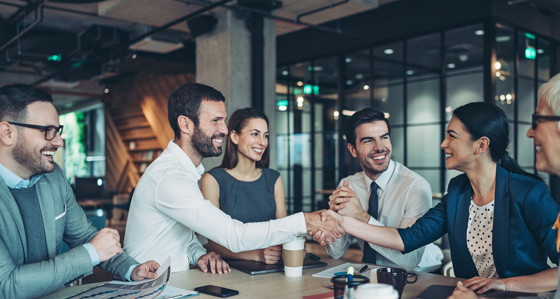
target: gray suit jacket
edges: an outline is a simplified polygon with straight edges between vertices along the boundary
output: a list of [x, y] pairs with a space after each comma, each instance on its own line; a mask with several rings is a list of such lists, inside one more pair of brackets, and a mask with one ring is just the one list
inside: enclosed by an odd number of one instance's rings
[[[61, 169], [56, 165], [54, 172], [45, 174], [37, 183], [37, 193], [42, 215], [45, 232], [49, 260], [30, 264], [26, 264], [28, 248], [26, 241], [24, 225], [16, 203], [4, 181], [0, 177], [0, 298], [20, 298], [37, 297], [51, 292], [75, 280], [93, 272], [91, 261], [86, 249], [81, 245], [87, 243], [96, 235], [97, 231], [87, 219], [83, 211], [76, 201], [72, 190]], [[124, 253], [100, 264], [100, 266], [110, 272], [118, 279], [123, 279], [129, 267], [137, 262]], [[58, 255], [63, 239], [71, 248], [68, 252]]]

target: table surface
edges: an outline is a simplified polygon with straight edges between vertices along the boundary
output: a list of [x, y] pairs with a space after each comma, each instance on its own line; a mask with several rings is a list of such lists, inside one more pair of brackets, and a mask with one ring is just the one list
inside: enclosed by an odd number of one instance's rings
[[[334, 266], [348, 262], [354, 263], [359, 262], [354, 255], [347, 259], [336, 259], [330, 258], [323, 247], [316, 244], [307, 244], [307, 250], [320, 256], [322, 261], [329, 263], [327, 267], [303, 270], [303, 277], [286, 277], [283, 272], [258, 275], [250, 275], [234, 269], [229, 274], [210, 274], [195, 270], [171, 273], [170, 285], [181, 288], [191, 290], [199, 286], [211, 284], [240, 291], [238, 298], [299, 298], [303, 296], [320, 294], [333, 291], [326, 287], [331, 282], [326, 278], [317, 278], [310, 275]], [[455, 285], [458, 279], [434, 274], [418, 272], [418, 282], [405, 286], [402, 298], [414, 298], [427, 287], [434, 284], [447, 285]], [[64, 288], [51, 294], [45, 298], [64, 298], [78, 293], [95, 285], [93, 284]], [[202, 294], [194, 298], [216, 298], [209, 295]]]

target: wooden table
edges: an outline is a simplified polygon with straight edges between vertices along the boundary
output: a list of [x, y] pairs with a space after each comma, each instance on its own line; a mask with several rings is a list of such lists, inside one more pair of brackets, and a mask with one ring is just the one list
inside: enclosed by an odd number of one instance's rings
[[[325, 286], [330, 284], [330, 279], [312, 277], [311, 275], [327, 268], [317, 268], [313, 269], [303, 270], [303, 277], [287, 277], [282, 273], [276, 273], [252, 276], [236, 270], [231, 273], [223, 275], [219, 275], [205, 274], [195, 270], [180, 272], [173, 274], [170, 283], [171, 285], [191, 290], [198, 286], [208, 284], [212, 284], [238, 290], [240, 293], [240, 298], [301, 298], [302, 296], [319, 294], [332, 291]], [[414, 298], [424, 290], [427, 286], [435, 284], [450, 285], [455, 285], [458, 279], [444, 276], [426, 273], [419, 273], [418, 281], [413, 284], [409, 284], [405, 286], [402, 298]], [[347, 261], [328, 259], [321, 259], [329, 263], [329, 268]], [[202, 294], [200, 298], [211, 298], [213, 297]]]
[[[328, 268], [327, 267], [303, 270], [303, 277], [286, 277], [283, 272], [259, 275], [250, 275], [234, 269], [229, 274], [207, 274], [197, 270], [193, 270], [173, 273], [170, 280], [170, 285], [181, 288], [191, 290], [199, 286], [211, 284], [237, 290], [241, 293], [235, 298], [264, 298], [268, 299], [281, 298], [300, 298], [304, 296], [333, 292], [325, 286], [330, 284], [330, 279], [312, 277], [311, 275]], [[426, 273], [419, 273], [418, 282], [405, 286], [402, 299], [414, 298], [427, 287], [434, 284], [449, 285], [455, 285], [459, 279]], [[307, 246], [307, 250], [320, 256], [322, 261], [327, 262], [329, 267], [348, 262], [357, 262], [353, 256], [350, 260], [340, 259], [336, 260], [327, 256], [323, 247], [313, 244]], [[61, 289], [45, 298], [64, 298], [78, 293], [92, 286], [91, 284]], [[202, 294], [194, 298], [216, 298], [208, 295]]]

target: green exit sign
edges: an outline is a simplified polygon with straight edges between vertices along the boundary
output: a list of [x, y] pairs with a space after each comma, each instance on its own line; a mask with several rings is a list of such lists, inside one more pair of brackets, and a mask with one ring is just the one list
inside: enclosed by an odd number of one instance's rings
[[278, 100], [277, 103], [277, 107], [287, 107], [288, 105], [288, 100]]
[[51, 61], [60, 62], [62, 59], [62, 55], [60, 54], [53, 54], [55, 55], [51, 55], [46, 58], [47, 61]]
[[535, 49], [531, 47], [527, 47], [525, 50], [525, 58], [532, 60], [535, 60], [536, 56], [536, 51]]
[[303, 92], [304, 90], [304, 94], [309, 94], [313, 93], [314, 95], [318, 95], [319, 93], [319, 86], [313, 85], [304, 85]]

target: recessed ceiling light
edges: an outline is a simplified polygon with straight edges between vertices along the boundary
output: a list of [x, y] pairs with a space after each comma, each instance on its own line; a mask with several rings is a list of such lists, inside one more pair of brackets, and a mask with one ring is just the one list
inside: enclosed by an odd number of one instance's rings
[[484, 35], [484, 30], [480, 29], [478, 31], [477, 29], [474, 33], [475, 35], [480, 36]]
[[346, 57], [345, 60], [346, 63], [350, 63], [352, 60], [352, 58], [348, 57]]
[[544, 53], [544, 49], [537, 49], [537, 53], [539, 54], [543, 54]]
[[384, 54], [389, 55], [393, 54], [394, 52], [394, 50], [390, 48], [388, 48], [384, 50]]
[[456, 67], [457, 66], [453, 63], [449, 63], [448, 65], [447, 63], [447, 68], [452, 69]]
[[287, 76], [288, 75], [288, 71], [286, 70], [284, 70], [280, 73], [284, 76]]
[[496, 42], [506, 42], [511, 40], [511, 37], [507, 35], [503, 35], [501, 36], [496, 36]]
[[500, 61], [496, 61], [494, 65], [495, 69], [500, 70], [502, 66]]
[[370, 86], [369, 88], [369, 84], [368, 86], [367, 84], [363, 86], [363, 90], [367, 90], [365, 91], [369, 90]]
[[346, 83], [346, 85], [351, 85], [355, 82], [352, 80], [347, 80]]
[[350, 110], [343, 110], [342, 113], [343, 115], [347, 116], [351, 116], [357, 111]]
[[407, 70], [406, 73], [408, 75], [413, 75], [415, 72], [412, 70]]

